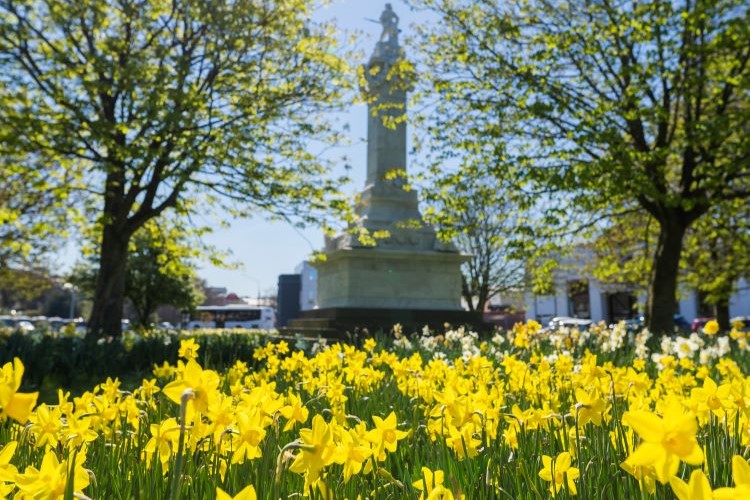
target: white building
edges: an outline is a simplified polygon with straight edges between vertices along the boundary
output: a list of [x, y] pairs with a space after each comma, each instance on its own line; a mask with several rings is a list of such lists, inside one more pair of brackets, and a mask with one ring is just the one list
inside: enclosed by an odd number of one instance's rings
[[[560, 263], [560, 267], [553, 279], [555, 294], [540, 296], [529, 293], [525, 295], [526, 319], [534, 319], [546, 326], [551, 318], [561, 316], [589, 319], [595, 322], [603, 321], [609, 324], [625, 319], [640, 316], [647, 297], [643, 294], [638, 294], [628, 285], [602, 283], [585, 270], [587, 259], [594, 257], [584, 251], [574, 257], [563, 259]], [[700, 316], [712, 316], [710, 309], [702, 302], [698, 291], [682, 286], [679, 291], [679, 312], [689, 323]], [[730, 318], [738, 316], [750, 316], [750, 281], [743, 279], [737, 283], [737, 290], [730, 302]]]

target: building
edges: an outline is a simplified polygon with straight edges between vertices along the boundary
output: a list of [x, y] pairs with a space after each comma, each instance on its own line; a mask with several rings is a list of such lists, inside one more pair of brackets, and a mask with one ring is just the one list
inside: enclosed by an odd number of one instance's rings
[[[526, 317], [547, 325], [552, 317], [569, 317], [587, 319], [597, 322], [603, 321], [608, 324], [641, 316], [646, 300], [645, 294], [637, 292], [634, 287], [626, 284], [603, 283], [592, 276], [586, 269], [586, 263], [595, 257], [588, 252], [582, 251], [575, 256], [561, 259], [559, 268], [553, 279], [555, 294], [547, 295], [535, 295], [527, 292], [525, 296]], [[689, 323], [698, 317], [713, 316], [697, 291], [683, 286], [679, 291], [678, 311]], [[739, 281], [736, 292], [730, 303], [730, 317], [750, 315], [750, 282], [744, 279]]]
[[300, 274], [300, 288], [299, 307], [301, 311], [316, 309], [318, 307], [317, 294], [317, 277], [318, 279], [317, 270], [308, 261], [304, 261], [295, 268], [295, 273]]

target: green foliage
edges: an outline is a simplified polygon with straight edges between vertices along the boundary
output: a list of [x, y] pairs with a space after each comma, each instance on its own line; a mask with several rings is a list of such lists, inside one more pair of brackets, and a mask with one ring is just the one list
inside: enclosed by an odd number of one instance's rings
[[480, 173], [465, 166], [449, 173], [433, 171], [421, 192], [429, 205], [424, 217], [437, 228], [439, 237], [456, 245], [458, 249], [468, 255], [468, 259], [462, 266], [462, 295], [471, 310], [483, 310], [488, 301], [500, 294], [519, 291], [524, 288], [526, 278], [525, 259], [533, 253], [529, 246], [530, 242], [523, 234], [524, 217], [493, 176]]
[[[156, 331], [148, 335], [126, 332], [122, 337], [103, 339], [98, 342], [91, 342], [75, 334], [40, 332], [29, 334], [0, 330], [0, 364], [12, 361], [15, 356], [21, 359], [26, 367], [23, 390], [46, 390], [47, 385], [56, 384], [68, 390], [89, 389], [92, 382], [96, 383], [108, 376], [124, 378], [138, 384], [143, 377], [150, 378], [154, 365], [161, 365], [165, 362], [176, 363], [180, 339], [193, 338], [200, 345], [201, 363], [220, 369], [228, 368], [237, 359], [251, 360], [255, 348], [263, 343], [266, 332], [255, 331], [207, 330], [176, 332]], [[42, 395], [52, 402], [56, 400], [57, 394], [53, 391]]]
[[706, 302], [710, 304], [728, 304], [731, 296], [736, 290], [737, 281], [741, 278], [750, 276], [750, 220], [750, 209], [744, 200], [736, 200], [718, 206], [705, 217], [697, 221], [694, 230], [687, 236], [684, 269], [686, 281], [705, 294]]
[[437, 13], [439, 29], [423, 28], [421, 44], [428, 75], [426, 92], [436, 92], [430, 131], [435, 144], [440, 144], [437, 162], [452, 158], [468, 163], [502, 167], [502, 178], [516, 180], [516, 189], [527, 196], [543, 227], [535, 230], [543, 235], [564, 235], [576, 243], [607, 226], [614, 217], [644, 209], [656, 221], [659, 235], [651, 267], [649, 320], [656, 331], [668, 330], [675, 296], [678, 267], [684, 231], [722, 200], [746, 200], [750, 194], [749, 136], [750, 38], [747, 3], [736, 0], [696, 2], [626, 2], [614, 6], [609, 1], [487, 0], [418, 0], [413, 3]]
[[[162, 305], [170, 305], [180, 309], [191, 310], [202, 302], [204, 298], [199, 286], [199, 281], [196, 271], [197, 261], [209, 260], [213, 263], [224, 264], [223, 256], [212, 247], [202, 244], [203, 229], [190, 227], [184, 219], [162, 217], [149, 221], [133, 235], [129, 247], [125, 284], [125, 294], [136, 313], [138, 326], [143, 329], [149, 329], [157, 308]], [[93, 300], [96, 290], [97, 274], [95, 262], [91, 258], [76, 265], [71, 280], [75, 282], [89, 300]]]
[[69, 222], [75, 219], [76, 214], [70, 204], [70, 191], [75, 184], [73, 172], [57, 166], [49, 166], [30, 155], [25, 156], [17, 154], [13, 144], [5, 134], [9, 131], [3, 126], [0, 130], [0, 210], [0, 271], [13, 269], [22, 270], [38, 266], [46, 253], [55, 248], [72, 227]]
[[18, 151], [41, 155], [55, 164], [72, 165], [84, 173], [92, 216], [102, 230], [99, 280], [91, 322], [96, 336], [109, 329], [116, 333], [124, 291], [124, 260], [129, 239], [142, 225], [169, 209], [186, 206], [189, 199], [218, 203], [233, 214], [253, 215], [257, 212], [316, 223], [330, 215], [328, 208], [347, 209], [338, 192], [339, 179], [330, 179], [325, 165], [311, 144], [337, 138], [331, 126], [318, 118], [320, 111], [336, 107], [350, 83], [348, 67], [338, 55], [330, 27], [312, 24], [310, 0], [207, 2], [199, 0], [127, 0], [113, 4], [104, 0], [0, 1], [0, 113]]
[[202, 292], [197, 287], [198, 277], [196, 273], [193, 260], [199, 256], [199, 250], [189, 245], [182, 228], [150, 221], [136, 233], [131, 241], [126, 278], [126, 294], [138, 315], [138, 321], [141, 327], [148, 328], [158, 305], [171, 305], [181, 309], [191, 310], [203, 300]]

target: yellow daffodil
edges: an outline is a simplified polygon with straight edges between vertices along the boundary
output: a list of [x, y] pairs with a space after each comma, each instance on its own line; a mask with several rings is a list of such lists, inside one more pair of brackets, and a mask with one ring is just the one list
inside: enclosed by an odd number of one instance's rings
[[406, 437], [408, 433], [397, 429], [397, 420], [395, 412], [392, 411], [385, 419], [376, 416], [372, 416], [375, 428], [368, 432], [367, 438], [373, 445], [375, 449], [375, 454], [378, 461], [384, 461], [386, 456], [386, 451], [391, 453], [396, 451], [398, 441]]
[[579, 469], [571, 466], [571, 456], [569, 452], [562, 452], [556, 458], [553, 463], [551, 456], [543, 455], [542, 457], [543, 469], [538, 473], [539, 477], [546, 481], [550, 482], [550, 491], [553, 496], [567, 488], [569, 495], [576, 495], [577, 491], [575, 481], [580, 475]]
[[180, 345], [178, 352], [178, 356], [187, 360], [193, 360], [197, 359], [200, 345], [192, 338], [181, 340]]
[[447, 489], [444, 485], [444, 472], [441, 470], [435, 470], [434, 472], [427, 467], [422, 467], [421, 472], [422, 478], [412, 483], [412, 486], [421, 492], [419, 500], [453, 500], [454, 496], [451, 490]]
[[446, 443], [455, 453], [459, 460], [476, 457], [479, 453], [479, 448], [483, 442], [475, 436], [474, 428], [473, 424], [465, 424], [459, 428], [453, 426], [449, 426], [449, 435], [446, 439]]
[[352, 476], [358, 474], [362, 469], [364, 462], [372, 455], [373, 451], [367, 441], [366, 442], [355, 428], [350, 430], [342, 430], [339, 434], [339, 443], [336, 449], [335, 462], [343, 465], [344, 483], [347, 483]]
[[236, 495], [232, 496], [220, 488], [217, 487], [216, 492], [216, 500], [256, 500], [257, 498], [256, 492], [253, 486], [249, 485], [243, 489]]
[[209, 399], [217, 397], [218, 393], [218, 387], [221, 381], [219, 376], [214, 370], [204, 370], [195, 360], [191, 360], [186, 363], [181, 377], [164, 387], [163, 392], [169, 399], [180, 405], [183, 393], [189, 389], [193, 391], [194, 397], [190, 400], [190, 404], [198, 412], [205, 413], [208, 409], [209, 403]]
[[377, 346], [377, 342], [372, 338], [368, 338], [364, 343], [363, 347], [365, 351], [370, 352], [372, 352], [375, 348]]
[[711, 500], [714, 498], [710, 483], [704, 472], [700, 470], [694, 470], [691, 475], [688, 483], [674, 476], [670, 478], [669, 482], [675, 495], [678, 500]]
[[718, 322], [715, 320], [710, 320], [704, 325], [703, 332], [707, 335], [716, 335], [719, 331], [720, 328]]
[[29, 419], [32, 424], [29, 429], [35, 439], [35, 445], [39, 447], [45, 446], [48, 448], [55, 448], [59, 441], [59, 435], [62, 429], [61, 413], [58, 407], [49, 408], [46, 404], [42, 404], [30, 415]]
[[18, 442], [12, 441], [4, 445], [0, 451], [0, 483], [15, 483], [16, 479], [17, 471], [16, 467], [10, 463], [17, 448]]
[[671, 477], [676, 474], [681, 460], [692, 465], [700, 465], [703, 461], [703, 452], [696, 439], [698, 425], [694, 414], [684, 412], [678, 403], [673, 402], [664, 408], [664, 413], [662, 417], [647, 411], [628, 411], [623, 415], [622, 422], [633, 429], [640, 437], [642, 442], [634, 452], [625, 460], [629, 466], [653, 466], [658, 480], [663, 484], [667, 483]]
[[606, 402], [600, 398], [597, 391], [587, 391], [581, 388], [575, 389], [576, 402], [573, 411], [577, 419], [578, 426], [583, 427], [590, 422], [597, 426], [601, 426], [602, 417], [606, 407]]
[[90, 480], [89, 475], [82, 465], [85, 459], [85, 453], [79, 452], [76, 456], [75, 463], [70, 474], [70, 468], [67, 460], [60, 463], [54, 451], [50, 450], [45, 453], [39, 470], [32, 466], [28, 466], [22, 474], [18, 474], [16, 482], [20, 493], [20, 498], [56, 500], [64, 498], [69, 474], [73, 479], [73, 492], [80, 494], [89, 484]]
[[174, 447], [176, 452], [176, 444], [179, 437], [180, 427], [175, 418], [170, 418], [158, 424], [150, 424], [150, 430], [152, 436], [143, 449], [146, 462], [146, 467], [149, 467], [155, 454], [158, 454], [162, 467], [163, 474], [166, 474]]
[[301, 447], [289, 469], [293, 472], [304, 474], [305, 478], [304, 491], [308, 492], [315, 486], [320, 477], [322, 469], [334, 462], [336, 455], [336, 450], [333, 442], [331, 429], [321, 415], [314, 415], [312, 422], [312, 428], [305, 428], [300, 430]]
[[6, 363], [0, 370], [0, 420], [9, 417], [22, 424], [26, 423], [31, 412], [37, 400], [38, 393], [21, 393], [17, 392], [20, 387], [24, 371], [24, 366], [19, 358], [14, 358], [13, 362]]
[[233, 433], [232, 441], [234, 452], [232, 456], [232, 463], [243, 463], [247, 460], [251, 460], [262, 456], [260, 445], [266, 434], [262, 424], [263, 418], [261, 413], [255, 408], [251, 413], [241, 412], [237, 414], [237, 432]]
[[287, 421], [283, 429], [284, 432], [291, 430], [298, 423], [302, 424], [306, 422], [310, 411], [304, 406], [300, 397], [296, 394], [290, 393], [287, 398], [287, 404], [280, 409], [281, 414]]

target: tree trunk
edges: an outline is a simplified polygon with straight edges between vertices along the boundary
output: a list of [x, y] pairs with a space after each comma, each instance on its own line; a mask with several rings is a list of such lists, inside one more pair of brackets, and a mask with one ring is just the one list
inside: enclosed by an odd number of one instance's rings
[[108, 224], [104, 227], [100, 255], [100, 265], [98, 273], [92, 313], [89, 322], [88, 335], [93, 338], [100, 338], [106, 336], [119, 336], [121, 332], [121, 325], [124, 303], [129, 235], [119, 224]]
[[462, 295], [467, 304], [470, 311], [475, 311], [476, 309], [474, 302], [473, 291], [468, 282], [466, 276], [462, 274]]
[[722, 301], [718, 304], [714, 305], [714, 311], [716, 319], [719, 324], [720, 330], [726, 332], [730, 330], [731, 328], [730, 320], [729, 303], [728, 301]]
[[652, 276], [650, 285], [646, 315], [647, 327], [653, 334], [660, 335], [670, 334], [674, 332], [674, 315], [676, 311], [677, 283], [679, 265], [683, 244], [683, 239], [688, 224], [683, 215], [672, 212], [660, 224], [659, 236], [653, 262]]

